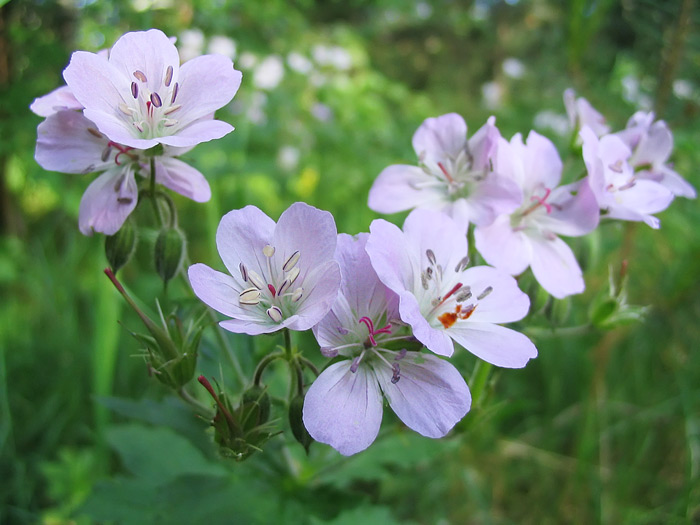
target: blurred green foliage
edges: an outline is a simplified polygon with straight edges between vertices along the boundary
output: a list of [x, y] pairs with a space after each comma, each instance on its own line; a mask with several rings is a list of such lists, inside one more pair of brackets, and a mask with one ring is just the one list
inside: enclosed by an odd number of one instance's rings
[[[246, 463], [232, 464], [218, 458], [205, 423], [149, 376], [128, 329], [140, 326], [104, 276], [103, 238], [81, 236], [77, 229], [77, 206], [90, 178], [45, 172], [32, 160], [38, 118], [27, 110], [32, 100], [62, 84], [61, 72], [75, 49], [97, 50], [111, 45], [123, 32], [158, 27], [194, 53], [235, 46], [235, 63], [244, 74], [242, 87], [232, 103], [217, 114], [238, 128], [222, 140], [197, 146], [186, 158], [209, 178], [214, 197], [202, 205], [175, 196], [191, 259], [222, 268], [213, 244], [219, 218], [231, 209], [253, 203], [274, 218], [296, 199], [333, 212], [340, 232], [364, 232], [375, 215], [365, 205], [372, 180], [388, 164], [413, 160], [410, 137], [424, 118], [452, 111], [463, 114], [473, 132], [493, 113], [504, 137], [536, 127], [564, 150], [570, 138], [553, 130], [563, 113], [561, 92], [572, 85], [620, 129], [635, 110], [671, 93], [660, 108], [675, 134], [675, 168], [699, 188], [700, 37], [695, 31], [700, 13], [690, 0], [562, 1], [436, 0], [269, 1], [174, 0], [13, 0], [0, 7], [0, 391], [0, 523], [380, 523], [686, 523], [700, 520], [700, 356], [695, 350], [700, 339], [700, 243], [698, 202], [678, 199], [662, 216], [660, 232], [635, 224], [607, 224], [589, 238], [571, 241], [586, 266], [587, 291], [563, 306], [543, 297], [527, 321], [541, 354], [522, 371], [495, 371], [487, 386], [488, 397], [459, 424], [449, 438], [434, 442], [406, 431], [389, 411], [377, 443], [356, 457], [342, 458], [327, 446], [313, 444], [307, 458], [301, 445], [277, 437]], [[606, 332], [553, 334], [552, 328], [585, 324], [589, 306], [607, 285], [608, 267], [619, 268], [623, 258], [629, 261], [627, 301], [652, 307], [644, 322]], [[245, 375], [280, 341], [227, 334], [230, 353], [222, 355], [209, 333], [200, 348], [199, 370], [236, 392], [244, 387], [230, 357], [234, 352]], [[183, 281], [174, 280], [165, 298], [151, 261], [157, 228], [143, 230], [135, 256], [119, 275], [152, 314], [158, 296], [165, 308], [185, 295]], [[285, 396], [286, 372], [273, 366], [265, 375], [273, 397]], [[284, 64], [278, 85], [259, 74], [259, 65], [271, 56]], [[311, 335], [294, 335], [309, 359], [324, 364]], [[466, 376], [476, 361], [464, 351], [454, 357]], [[520, 60], [522, 74], [512, 75], [502, 66], [509, 57]], [[566, 164], [572, 178], [583, 169], [580, 160]], [[135, 220], [148, 225], [150, 211], [137, 209]], [[296, 67], [291, 52], [305, 58]], [[284, 422], [282, 406], [272, 410]], [[207, 404], [206, 392], [192, 389]]]

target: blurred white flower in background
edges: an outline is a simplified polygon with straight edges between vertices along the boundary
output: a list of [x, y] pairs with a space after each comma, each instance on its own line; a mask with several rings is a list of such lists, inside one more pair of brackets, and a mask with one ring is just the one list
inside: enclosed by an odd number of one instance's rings
[[486, 107], [491, 110], [498, 109], [502, 105], [503, 93], [504, 95], [503, 88], [497, 81], [489, 81], [491, 82], [484, 83], [481, 88], [483, 101]]
[[680, 99], [688, 100], [693, 98], [693, 84], [689, 80], [683, 79], [678, 79], [673, 82], [672, 88], [674, 95]]
[[287, 56], [287, 65], [294, 71], [301, 74], [306, 74], [310, 73], [313, 69], [313, 64], [307, 57], [300, 53], [295, 51], [291, 51]]
[[197, 29], [189, 29], [182, 32], [179, 37], [177, 42], [179, 46], [179, 53], [181, 62], [185, 62], [203, 54], [205, 38], [201, 30]]
[[243, 52], [240, 56], [238, 61], [237, 66], [243, 69], [251, 69], [258, 63], [258, 59], [256, 55], [250, 52]]
[[215, 35], [210, 38], [208, 49], [208, 53], [219, 54], [229, 57], [233, 60], [236, 55], [237, 47], [235, 41], [227, 36], [219, 35]]
[[570, 126], [568, 118], [566, 115], [549, 110], [544, 110], [537, 113], [534, 118], [534, 128], [550, 130], [560, 136], [566, 136], [570, 131]]
[[502, 65], [502, 69], [505, 75], [509, 77], [514, 79], [518, 79], [522, 78], [525, 74], [526, 68], [522, 61], [516, 58], [510, 57], [504, 60]]
[[294, 146], [286, 145], [278, 149], [277, 163], [284, 171], [292, 171], [296, 169], [299, 163], [300, 157], [300, 150]]
[[277, 87], [284, 76], [284, 64], [282, 58], [277, 55], [269, 55], [262, 60], [254, 71], [253, 80], [254, 85], [260, 89], [271, 90]]
[[247, 109], [246, 114], [247, 119], [254, 124], [259, 125], [265, 124], [267, 121], [267, 116], [264, 110], [267, 100], [267, 95], [262, 92], [254, 92], [251, 98], [250, 104]]
[[312, 107], [311, 112], [314, 117], [320, 121], [324, 122], [328, 122], [332, 119], [333, 115], [332, 109], [328, 106], [322, 103], [315, 103]]
[[319, 65], [332, 67], [338, 70], [344, 71], [350, 69], [353, 64], [352, 58], [349, 52], [344, 48], [340, 46], [328, 46], [321, 44], [319, 44], [313, 47], [312, 54], [314, 59]]

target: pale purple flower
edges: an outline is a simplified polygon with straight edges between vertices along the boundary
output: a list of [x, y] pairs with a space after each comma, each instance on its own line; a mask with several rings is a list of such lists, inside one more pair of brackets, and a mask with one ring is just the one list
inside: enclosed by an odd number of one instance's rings
[[[50, 115], [37, 128], [36, 160], [44, 169], [66, 173], [82, 173], [101, 172], [100, 176], [91, 183], [81, 199], [79, 215], [79, 227], [83, 234], [90, 235], [95, 231], [111, 235], [117, 232], [138, 203], [138, 190], [135, 175], [150, 177], [150, 164], [143, 152], [111, 141], [89, 120], [79, 111], [63, 110]], [[208, 183], [200, 172], [183, 162], [169, 155], [184, 153], [181, 149], [165, 148], [163, 155], [155, 157], [156, 182], [198, 202], [208, 201], [211, 194]]]
[[460, 223], [465, 232], [470, 221], [480, 225], [491, 224], [497, 215], [511, 211], [517, 207], [521, 197], [518, 187], [512, 181], [491, 170], [491, 160], [495, 154], [500, 135], [493, 117], [467, 141], [467, 124], [462, 117], [453, 112], [439, 117], [426, 119], [413, 136], [413, 146], [419, 159], [419, 166], [393, 165], [385, 168], [374, 182], [369, 195], [369, 208], [381, 213], [392, 213], [418, 208], [444, 211]]
[[152, 29], [145, 32], [134, 32], [123, 35], [110, 50], [108, 58], [101, 54], [78, 51], [73, 54], [69, 65], [64, 72], [65, 81], [75, 97], [84, 108], [84, 115], [96, 124], [98, 129], [112, 140], [129, 147], [144, 149], [160, 144], [178, 147], [190, 147], [202, 142], [220, 138], [234, 129], [230, 124], [207, 117], [226, 104], [234, 97], [241, 81], [241, 73], [235, 70], [230, 59], [222, 55], [207, 55], [196, 57], [181, 66], [178, 52], [173, 42], [159, 30]]
[[538, 353], [531, 341], [523, 334], [496, 324], [518, 321], [526, 315], [530, 304], [528, 296], [519, 289], [514, 278], [499, 270], [486, 266], [468, 268], [467, 239], [462, 227], [445, 214], [428, 210], [414, 210], [405, 221], [403, 231], [391, 223], [380, 219], [372, 222], [366, 249], [373, 266], [381, 281], [399, 296], [399, 311], [401, 319], [412, 327], [413, 335], [430, 350], [440, 355], [450, 356], [454, 349], [453, 340], [480, 358], [494, 365], [511, 368], [521, 368]]
[[638, 177], [630, 164], [631, 150], [617, 135], [606, 135], [599, 139], [590, 128], [584, 127], [580, 133], [583, 144], [583, 156], [588, 172], [588, 181], [601, 209], [607, 212], [606, 217], [634, 221], [643, 221], [654, 229], [659, 228], [660, 221], [652, 215], [667, 208], [674, 196], [671, 191], [659, 183], [649, 179]]
[[331, 310], [313, 330], [325, 356], [341, 355], [348, 358], [325, 369], [310, 387], [304, 401], [303, 421], [311, 436], [316, 440], [330, 445], [344, 455], [354, 454], [368, 447], [377, 436], [382, 418], [384, 396], [393, 410], [408, 427], [425, 436], [435, 438], [443, 437], [469, 411], [471, 399], [468, 387], [458, 371], [449, 363], [433, 355], [412, 351], [387, 349], [387, 345], [400, 343], [411, 336], [409, 329], [399, 318], [398, 297], [380, 282], [364, 249], [369, 234], [361, 234], [356, 238], [341, 233], [335, 256], [340, 265], [343, 278], [338, 296]]
[[646, 113], [641, 111], [636, 113], [629, 119], [626, 129], [615, 134], [633, 151], [628, 163], [635, 169], [635, 177], [643, 179], [648, 179], [659, 183], [669, 189], [674, 195], [689, 198], [696, 198], [696, 189], [669, 166], [668, 161], [673, 149], [673, 136], [665, 121], [654, 121], [655, 116], [653, 112]]
[[603, 115], [596, 110], [585, 98], [581, 97], [577, 98], [573, 89], [566, 89], [563, 96], [566, 110], [569, 120], [572, 129], [576, 131], [580, 130], [587, 125], [594, 132], [596, 136], [600, 137], [610, 132], [610, 127], [606, 124], [606, 120]]
[[499, 216], [492, 225], [475, 229], [476, 247], [487, 263], [513, 275], [519, 275], [530, 265], [535, 277], [545, 290], [555, 297], [560, 298], [583, 291], [585, 286], [581, 270], [571, 249], [557, 235], [580, 236], [590, 232], [598, 225], [599, 209], [596, 199], [585, 180], [559, 187], [562, 169], [562, 163], [555, 146], [546, 138], [532, 130], [525, 145], [520, 134], [516, 134], [509, 143], [501, 139], [495, 164], [499, 172], [512, 178], [522, 188], [523, 198], [519, 208], [512, 213]]
[[232, 318], [219, 324], [231, 332], [253, 335], [272, 332], [285, 328], [299, 331], [310, 329], [326, 315], [337, 295], [341, 278], [338, 263], [333, 259], [337, 236], [335, 223], [331, 214], [298, 201], [283, 212], [277, 224], [254, 205], [231, 211], [222, 218], [216, 236], [218, 251], [230, 275], [219, 272], [201, 263], [189, 267], [189, 277], [194, 292], [206, 305]]

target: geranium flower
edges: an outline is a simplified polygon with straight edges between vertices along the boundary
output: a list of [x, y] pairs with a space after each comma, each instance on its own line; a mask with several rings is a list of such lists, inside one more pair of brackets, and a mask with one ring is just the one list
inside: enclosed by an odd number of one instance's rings
[[462, 225], [465, 231], [470, 221], [482, 225], [491, 224], [497, 215], [511, 211], [517, 207], [521, 197], [517, 185], [491, 169], [491, 160], [495, 154], [499, 135], [493, 117], [467, 141], [467, 124], [460, 115], [450, 113], [439, 117], [426, 119], [413, 136], [413, 146], [419, 159], [419, 166], [393, 165], [385, 168], [374, 182], [369, 195], [369, 208], [381, 213], [392, 213], [417, 208], [440, 210], [450, 215]]
[[530, 304], [528, 296], [519, 289], [514, 278], [494, 268], [482, 266], [468, 268], [467, 241], [463, 229], [454, 220], [442, 213], [426, 210], [414, 210], [405, 221], [403, 231], [391, 223], [380, 219], [372, 222], [366, 250], [379, 279], [390, 289], [399, 295], [399, 311], [401, 319], [412, 327], [413, 335], [430, 350], [440, 355], [450, 356], [454, 349], [453, 340], [480, 358], [497, 366], [513, 368], [523, 367], [529, 359], [537, 356], [537, 350], [527, 337], [513, 330], [495, 324], [518, 321], [526, 315]]
[[[143, 151], [128, 147], [110, 140], [96, 128], [95, 124], [83, 116], [80, 111], [64, 110], [49, 115], [37, 128], [36, 160], [44, 169], [66, 173], [82, 173], [101, 172], [100, 176], [91, 183], [81, 199], [79, 215], [79, 227], [83, 234], [90, 235], [95, 231], [110, 235], [116, 233], [136, 206], [138, 199], [136, 175], [150, 177], [150, 164]], [[200, 172], [170, 155], [185, 153], [185, 149], [165, 148], [163, 156], [155, 156], [156, 182], [198, 202], [209, 201], [211, 194], [208, 183]]]
[[530, 266], [536, 279], [549, 293], [558, 298], [582, 292], [585, 286], [580, 268], [571, 249], [557, 235], [580, 236], [592, 231], [597, 225], [599, 218], [598, 204], [586, 180], [564, 186], [557, 187], [561, 179], [562, 163], [555, 146], [547, 139], [532, 130], [525, 145], [520, 134], [516, 134], [509, 143], [502, 139], [499, 145], [496, 165], [499, 172], [512, 178], [522, 188], [523, 198], [519, 208], [512, 213], [499, 216], [492, 225], [475, 229], [476, 246], [486, 262], [513, 275], [518, 275]]
[[633, 221], [643, 221], [654, 229], [659, 228], [661, 222], [651, 214], [662, 211], [667, 208], [673, 198], [673, 193], [667, 188], [655, 181], [638, 177], [629, 162], [632, 150], [616, 135], [606, 135], [599, 139], [590, 128], [584, 127], [579, 134], [583, 142], [583, 157], [587, 168], [589, 184], [601, 209], [607, 212], [607, 217]]
[[344, 455], [352, 455], [368, 447], [377, 436], [382, 418], [384, 396], [393, 410], [408, 427], [425, 436], [435, 438], [443, 437], [469, 410], [471, 399], [468, 387], [458, 371], [449, 363], [433, 355], [410, 351], [388, 349], [387, 345], [396, 344], [410, 337], [410, 330], [399, 320], [398, 297], [380, 282], [365, 251], [368, 234], [361, 234], [356, 238], [341, 233], [335, 256], [340, 265], [343, 278], [338, 296], [331, 310], [313, 330], [322, 351], [327, 357], [339, 355], [349, 358], [332, 365], [322, 372], [309, 389], [304, 400], [303, 421], [311, 436], [316, 440], [330, 445]]
[[196, 57], [181, 66], [178, 52], [173, 42], [159, 30], [152, 29], [145, 32], [134, 32], [123, 35], [110, 50], [108, 58], [101, 54], [78, 51], [73, 54], [69, 65], [64, 72], [66, 83], [77, 100], [84, 108], [84, 115], [96, 124], [98, 129], [113, 141], [132, 148], [147, 149], [158, 144], [189, 148], [199, 143], [222, 137], [234, 129], [227, 123], [206, 117], [229, 102], [240, 86], [241, 73], [235, 70], [230, 59], [222, 55], [207, 55]]
[[576, 131], [588, 126], [594, 132], [596, 136], [600, 137], [609, 133], [611, 128], [606, 124], [606, 118], [592, 106], [585, 98], [581, 97], [577, 98], [573, 89], [566, 89], [563, 96], [565, 107], [571, 128]]
[[341, 280], [338, 264], [333, 258], [337, 234], [332, 214], [298, 202], [282, 213], [277, 224], [254, 205], [231, 211], [222, 218], [216, 236], [218, 251], [231, 276], [220, 272], [200, 263], [189, 267], [189, 278], [195, 294], [210, 307], [232, 318], [221, 322], [222, 327], [232, 332], [254, 335], [273, 332], [285, 328], [296, 330], [307, 330], [316, 324], [326, 315], [337, 295]]
[[630, 148], [632, 154], [628, 162], [635, 170], [635, 178], [648, 179], [659, 183], [671, 191], [674, 195], [689, 198], [696, 198], [696, 189], [668, 165], [668, 161], [673, 149], [673, 136], [665, 121], [654, 121], [654, 113], [637, 112], [629, 119], [626, 129], [615, 134]]

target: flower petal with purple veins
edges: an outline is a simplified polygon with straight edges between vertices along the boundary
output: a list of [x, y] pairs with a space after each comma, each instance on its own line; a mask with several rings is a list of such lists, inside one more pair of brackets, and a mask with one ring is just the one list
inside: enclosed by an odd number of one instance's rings
[[400, 361], [400, 380], [392, 383], [393, 371], [383, 363], [375, 368], [375, 373], [382, 390], [392, 409], [408, 427], [426, 437], [437, 438], [445, 436], [469, 411], [471, 404], [471, 397], [468, 386], [455, 367], [446, 361], [432, 355], [409, 351]]
[[131, 166], [112, 168], [101, 175], [89, 185], [80, 202], [79, 219], [79, 226], [82, 233], [89, 236], [94, 232], [99, 232], [108, 235], [113, 235], [120, 229], [126, 219], [136, 206], [138, 199], [138, 190]]
[[316, 441], [330, 445], [344, 455], [349, 456], [366, 449], [377, 437], [383, 414], [382, 398], [378, 382], [372, 370], [364, 367], [359, 368], [355, 373], [351, 372], [351, 361], [342, 361], [329, 367], [314, 381], [305, 397], [303, 411], [303, 422], [309, 433]]

